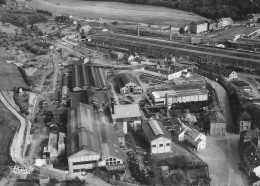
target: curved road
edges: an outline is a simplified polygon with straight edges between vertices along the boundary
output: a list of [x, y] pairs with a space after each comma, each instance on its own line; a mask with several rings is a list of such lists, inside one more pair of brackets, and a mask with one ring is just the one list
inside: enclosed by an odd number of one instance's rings
[[229, 100], [227, 93], [221, 85], [214, 81], [208, 79], [208, 81], [216, 91], [219, 101], [220, 105], [224, 112], [225, 117], [227, 122], [227, 131], [226, 136], [207, 136], [207, 148], [197, 152], [198, 156], [209, 165], [210, 176], [212, 180], [211, 185], [216, 186], [221, 186], [225, 185], [230, 186], [241, 186], [248, 185], [247, 176], [243, 173], [238, 170], [238, 165], [239, 160], [240, 162], [238, 149], [239, 135], [233, 133], [235, 130], [234, 124], [232, 118]]

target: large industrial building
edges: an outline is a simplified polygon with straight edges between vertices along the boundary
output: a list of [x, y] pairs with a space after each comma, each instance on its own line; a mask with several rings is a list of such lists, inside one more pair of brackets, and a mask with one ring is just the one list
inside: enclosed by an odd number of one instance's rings
[[72, 71], [72, 90], [77, 92], [78, 91], [85, 90], [89, 87], [91, 86], [96, 88], [98, 90], [106, 89], [108, 88], [108, 84], [106, 75], [103, 69], [101, 68], [96, 67], [88, 65], [82, 64], [80, 65], [74, 65]]
[[172, 69], [168, 68], [170, 69], [160, 68], [156, 68], [148, 66], [147, 65], [144, 69], [144, 72], [147, 74], [158, 77], [163, 78], [169, 80], [171, 80], [175, 78], [181, 77], [183, 72], [187, 72], [187, 69], [176, 68]]
[[136, 77], [131, 74], [127, 73], [122, 73], [124, 74], [120, 74], [116, 77], [116, 81], [121, 94], [138, 93], [142, 93], [143, 91], [143, 89], [139, 81]]
[[171, 143], [172, 137], [171, 139], [171, 134], [167, 131], [166, 130], [161, 121], [157, 120], [150, 120], [148, 121], [143, 123], [142, 126], [142, 131], [144, 135], [144, 136], [148, 142], [150, 147], [150, 150], [151, 154], [166, 153], [171, 152]]
[[83, 172], [89, 169], [92, 169], [97, 166], [101, 167], [105, 167], [109, 170], [120, 170], [124, 167], [123, 165], [124, 157], [122, 152], [114, 130], [110, 123], [104, 123], [99, 117], [99, 113], [95, 112], [92, 106], [86, 104], [80, 103], [78, 107], [70, 109], [68, 112], [67, 139], [67, 153], [69, 168], [69, 173], [78, 172]]
[[195, 84], [190, 83], [192, 84], [172, 85], [159, 86], [157, 87], [149, 90], [149, 93], [154, 102], [155, 105], [164, 105], [166, 104], [170, 106], [171, 104], [178, 103], [194, 102], [203, 101], [207, 101], [208, 99], [208, 90], [202, 86], [198, 84], [194, 83]]

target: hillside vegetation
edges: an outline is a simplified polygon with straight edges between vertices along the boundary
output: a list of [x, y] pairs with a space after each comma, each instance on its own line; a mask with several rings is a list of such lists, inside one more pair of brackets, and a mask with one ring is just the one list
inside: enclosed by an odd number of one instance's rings
[[224, 17], [231, 17], [236, 20], [241, 19], [245, 19], [247, 18], [247, 14], [260, 12], [260, 0], [91, 0], [94, 1], [113, 1], [139, 4], [163, 6], [171, 8], [174, 8], [188, 11], [193, 12], [205, 17], [213, 19], [216, 19]]

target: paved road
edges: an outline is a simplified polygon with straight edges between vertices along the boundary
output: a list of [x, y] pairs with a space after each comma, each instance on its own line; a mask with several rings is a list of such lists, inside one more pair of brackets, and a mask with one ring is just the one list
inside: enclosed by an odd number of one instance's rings
[[235, 130], [234, 124], [232, 120], [231, 111], [228, 96], [224, 88], [220, 85], [214, 81], [208, 80], [208, 81], [215, 89], [218, 96], [219, 102], [224, 112], [225, 117], [227, 122], [227, 128], [228, 132], [227, 132], [226, 136], [207, 136], [207, 148], [196, 153], [198, 156], [209, 165], [210, 176], [212, 180], [211, 185], [216, 186], [222, 186], [226, 185], [231, 186], [241, 186], [248, 185], [247, 181], [246, 176], [238, 170], [239, 155], [238, 151], [238, 147], [239, 135], [233, 133]]

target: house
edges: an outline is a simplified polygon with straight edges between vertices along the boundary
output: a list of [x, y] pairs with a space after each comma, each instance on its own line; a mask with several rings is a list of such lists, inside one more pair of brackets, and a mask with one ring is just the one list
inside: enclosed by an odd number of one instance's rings
[[218, 25], [218, 24], [216, 20], [211, 20], [209, 21], [208, 22], [208, 29], [209, 31], [213, 31], [217, 29]]
[[239, 132], [241, 133], [243, 131], [251, 129], [251, 124], [252, 120], [251, 117], [248, 112], [245, 111], [240, 115], [239, 120], [239, 124], [240, 128]]
[[135, 104], [119, 105], [115, 105], [112, 103], [111, 102], [112, 112], [112, 118], [114, 123], [119, 122], [123, 122], [123, 132], [126, 134], [129, 128], [130, 129], [134, 131], [134, 132], [141, 131], [141, 116], [142, 118], [141, 112], [139, 106], [139, 104]]
[[163, 78], [168, 80], [172, 80], [172, 79], [180, 77], [182, 74], [182, 72], [187, 72], [187, 69], [181, 68], [179, 68], [175, 67], [174, 69], [170, 68], [167, 69], [163, 68], [155, 68], [150, 66], [146, 66], [144, 69], [144, 73], [149, 75], [158, 77]]
[[260, 14], [253, 14], [249, 17], [251, 17], [251, 22], [258, 23], [260, 22]]
[[185, 128], [181, 127], [178, 127], [177, 130], [176, 129], [173, 133], [176, 138], [177, 136], [177, 140], [180, 142], [184, 141], [185, 139]]
[[160, 86], [155, 87], [148, 90], [149, 94], [153, 101], [155, 105], [159, 105], [166, 104], [170, 106], [171, 105], [175, 103], [197, 102], [202, 101], [207, 101], [208, 99], [208, 90], [200, 84], [196, 83], [190, 83], [186, 84], [174, 85], [172, 84]]
[[202, 32], [207, 32], [208, 30], [208, 22], [206, 21], [193, 21], [190, 25], [190, 27], [191, 33], [195, 34], [204, 33]]
[[240, 143], [244, 143], [248, 141], [252, 140], [252, 139], [257, 137], [260, 136], [260, 131], [257, 129], [248, 129], [250, 130], [242, 131], [240, 134]]
[[230, 70], [226, 70], [222, 72], [221, 75], [223, 75], [225, 79], [228, 79], [226, 80], [230, 81], [238, 79], [238, 75], [237, 72]]
[[193, 129], [189, 130], [189, 131], [185, 133], [185, 140], [188, 142], [198, 150], [205, 149], [206, 147], [206, 136], [203, 134], [194, 129]]
[[150, 120], [142, 124], [142, 131], [145, 138], [149, 144], [151, 154], [167, 153], [171, 152], [171, 135], [164, 127], [161, 121], [157, 120]]
[[226, 122], [225, 118], [223, 114], [219, 112], [213, 112], [209, 114], [209, 121], [210, 131], [210, 135], [225, 135], [226, 133]]
[[220, 28], [224, 28], [233, 24], [233, 20], [229, 17], [225, 18], [222, 18], [218, 20], [218, 27]]
[[85, 25], [81, 27], [81, 32], [83, 30], [84, 33], [87, 34], [90, 32], [91, 28], [91, 26], [89, 25]]
[[136, 77], [129, 73], [122, 73], [124, 74], [120, 74], [116, 77], [116, 81], [119, 88], [121, 94], [138, 93], [142, 93], [143, 91], [143, 89], [139, 81]]
[[245, 142], [240, 145], [240, 155], [243, 162], [243, 167], [248, 176], [254, 175], [258, 177], [260, 177], [260, 138], [259, 136]]

